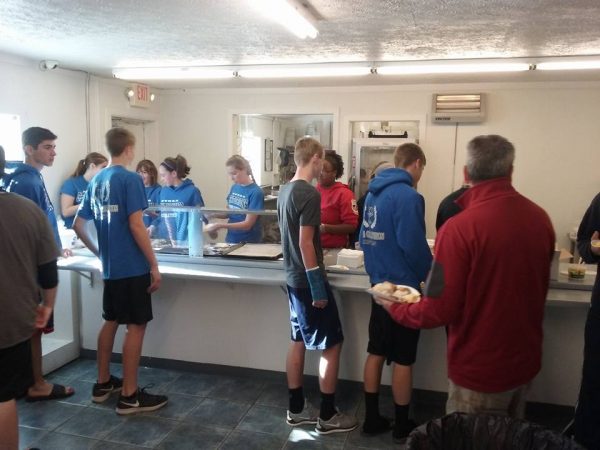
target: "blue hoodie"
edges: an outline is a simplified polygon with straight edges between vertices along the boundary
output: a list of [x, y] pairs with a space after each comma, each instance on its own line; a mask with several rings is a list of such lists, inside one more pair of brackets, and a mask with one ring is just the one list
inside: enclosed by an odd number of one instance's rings
[[48, 218], [52, 227], [56, 243], [59, 249], [62, 249], [62, 245], [58, 230], [58, 227], [54, 207], [46, 190], [43, 178], [39, 170], [29, 164], [21, 163], [17, 163], [14, 172], [4, 175], [3, 182], [6, 191], [21, 195], [31, 200], [39, 206], [44, 212]]
[[[201, 193], [191, 180], [185, 178], [179, 186], [163, 186], [160, 192], [160, 206], [205, 206]], [[176, 241], [180, 241], [181, 245], [187, 245], [188, 235], [188, 218], [189, 214], [185, 212], [174, 212], [166, 211], [161, 213], [159, 233], [159, 237], [172, 239]]]
[[372, 284], [388, 281], [397, 284], [409, 285], [419, 290], [420, 281], [425, 281], [433, 259], [426, 240], [424, 214], [424, 199], [413, 187], [413, 181], [411, 175], [403, 169], [391, 168], [383, 171], [370, 182], [365, 203], [364, 216], [360, 232], [360, 244], [364, 252], [365, 266]]

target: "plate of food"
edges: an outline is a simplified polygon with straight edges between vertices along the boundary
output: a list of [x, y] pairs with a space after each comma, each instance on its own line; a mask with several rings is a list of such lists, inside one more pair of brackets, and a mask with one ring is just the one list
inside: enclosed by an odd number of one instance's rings
[[371, 288], [367, 289], [367, 292], [376, 297], [379, 297], [385, 300], [397, 303], [415, 303], [420, 301], [421, 295], [417, 290], [410, 286], [404, 285], [397, 285], [386, 281], [375, 285]]

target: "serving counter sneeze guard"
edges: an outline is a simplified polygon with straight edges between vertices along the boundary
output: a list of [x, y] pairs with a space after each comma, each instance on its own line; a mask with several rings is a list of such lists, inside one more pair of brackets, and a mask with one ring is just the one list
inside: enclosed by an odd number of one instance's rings
[[[144, 214], [152, 218], [152, 222], [148, 229], [153, 249], [159, 260], [164, 260], [163, 256], [172, 257], [177, 256], [183, 262], [193, 262], [195, 258], [214, 257], [232, 257], [276, 260], [281, 257], [280, 235], [277, 223], [277, 212], [273, 210], [249, 210], [179, 206], [155, 206], [147, 209]], [[252, 242], [238, 241], [226, 227], [226, 223], [238, 221], [247, 214], [257, 215], [257, 221], [253, 227]]]

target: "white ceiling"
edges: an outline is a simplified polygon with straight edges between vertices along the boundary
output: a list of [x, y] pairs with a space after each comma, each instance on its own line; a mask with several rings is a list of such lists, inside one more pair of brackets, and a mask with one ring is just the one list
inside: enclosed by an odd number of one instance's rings
[[[270, 22], [256, 11], [248, 0], [1, 0], [0, 5], [0, 51], [36, 60], [57, 60], [62, 68], [78, 69], [111, 77], [111, 68], [172, 65], [229, 65], [449, 59], [559, 56], [568, 55], [600, 55], [600, 0], [310, 0], [310, 7], [316, 15], [319, 34], [316, 39], [299, 40], [277, 23]], [[228, 80], [216, 82], [151, 83], [156, 86], [244, 85], [248, 80]], [[277, 85], [277, 81], [269, 80], [268, 85]]]

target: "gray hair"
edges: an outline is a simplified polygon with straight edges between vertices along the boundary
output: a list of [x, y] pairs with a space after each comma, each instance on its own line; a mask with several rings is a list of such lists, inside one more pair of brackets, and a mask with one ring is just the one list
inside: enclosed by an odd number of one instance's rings
[[467, 147], [467, 153], [466, 168], [469, 179], [473, 182], [478, 182], [496, 178], [505, 177], [510, 175], [515, 156], [515, 150], [513, 144], [504, 137], [497, 135], [482, 135], [474, 138], [470, 141]]

